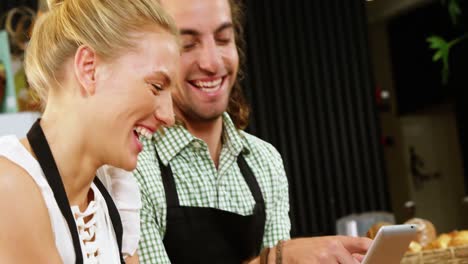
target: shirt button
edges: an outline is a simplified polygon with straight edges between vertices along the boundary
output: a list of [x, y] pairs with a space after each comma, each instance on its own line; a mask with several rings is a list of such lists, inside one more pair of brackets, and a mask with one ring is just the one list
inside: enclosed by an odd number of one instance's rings
[[193, 143], [193, 147], [196, 149], [200, 149], [201, 148], [201, 144], [197, 141], [194, 141]]

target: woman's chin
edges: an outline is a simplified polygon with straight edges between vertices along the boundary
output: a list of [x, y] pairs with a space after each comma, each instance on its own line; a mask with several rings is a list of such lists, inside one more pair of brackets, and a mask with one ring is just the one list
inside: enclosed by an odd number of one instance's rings
[[124, 161], [122, 161], [117, 164], [113, 165], [115, 167], [120, 168], [127, 171], [132, 171], [136, 168], [137, 162], [137, 156], [129, 158], [128, 158]]
[[134, 170], [136, 168], [137, 164], [136, 159], [135, 161], [129, 164], [126, 164], [125, 167], [123, 167], [121, 168], [127, 171], [131, 171], [130, 172]]

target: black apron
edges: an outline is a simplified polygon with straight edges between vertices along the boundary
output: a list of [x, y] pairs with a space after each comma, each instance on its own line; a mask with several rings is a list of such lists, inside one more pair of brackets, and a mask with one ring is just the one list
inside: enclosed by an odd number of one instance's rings
[[[46, 138], [40, 125], [40, 118], [33, 125], [27, 134], [27, 138], [34, 153], [54, 194], [55, 199], [68, 225], [73, 241], [76, 259], [76, 264], [83, 264], [83, 259], [79, 236], [75, 220], [73, 215], [71, 209], [62, 180], [51, 151]], [[99, 179], [95, 176], [94, 183], [103, 196], [106, 202], [111, 220], [117, 240], [121, 262], [123, 264], [125, 263], [121, 252], [122, 246], [122, 235], [123, 231], [120, 216], [116, 207], [111, 197], [104, 186]]]
[[219, 263], [228, 264], [238, 264], [259, 254], [263, 238], [266, 218], [264, 200], [258, 183], [250, 168], [241, 154], [237, 158], [237, 163], [246, 182], [256, 202], [252, 215], [244, 216], [213, 208], [192, 207], [180, 206], [173, 174], [169, 164], [164, 166], [158, 156], [162, 179], [165, 191], [167, 206], [167, 218], [166, 231], [163, 242], [171, 263], [178, 264], [186, 263], [201, 264]]

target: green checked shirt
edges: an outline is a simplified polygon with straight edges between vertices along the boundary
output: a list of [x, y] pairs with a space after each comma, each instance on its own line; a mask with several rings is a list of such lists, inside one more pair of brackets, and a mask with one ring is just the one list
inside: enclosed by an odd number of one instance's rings
[[256, 177], [261, 189], [265, 201], [266, 211], [266, 221], [262, 247], [275, 245], [279, 240], [289, 239], [290, 230], [288, 184], [281, 156], [273, 146], [247, 133], [236, 129], [228, 114], [226, 112], [223, 116], [223, 145], [220, 158], [219, 169], [216, 168], [210, 156], [206, 143], [190, 134], [184, 127], [180, 125], [165, 129], [156, 133], [152, 140], [143, 140], [144, 150], [139, 156], [138, 165], [134, 172], [140, 187], [142, 198], [141, 221], [141, 238], [139, 246], [140, 263], [170, 263], [162, 241], [166, 230], [166, 203], [165, 194], [156, 153], [156, 148], [164, 166], [169, 163], [173, 172], [180, 203], [183, 206], [216, 208], [242, 215], [252, 215], [255, 201], [243, 177], [237, 164], [237, 156], [242, 152], [246, 161]]

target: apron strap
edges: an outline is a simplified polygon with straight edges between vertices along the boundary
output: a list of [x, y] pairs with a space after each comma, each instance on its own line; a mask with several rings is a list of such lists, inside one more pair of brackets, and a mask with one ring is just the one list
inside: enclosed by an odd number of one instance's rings
[[27, 134], [27, 137], [32, 149], [35, 154], [47, 180], [54, 194], [55, 199], [67, 223], [72, 237], [75, 252], [76, 264], [83, 264], [83, 259], [79, 236], [78, 233], [75, 220], [73, 216], [69, 202], [59, 172], [43, 131], [39, 123], [41, 119], [38, 119]]
[[254, 175], [250, 167], [247, 163], [245, 159], [242, 154], [239, 154], [238, 158], [237, 159], [237, 163], [246, 182], [257, 204], [264, 204], [264, 201], [262, 193], [259, 185], [257, 180]]
[[[156, 149], [156, 154], [159, 164], [166, 197], [167, 205], [168, 208], [172, 208], [180, 206], [178, 195], [174, 178], [172, 170], [169, 163], [166, 167], [162, 162]], [[237, 163], [244, 178], [258, 206], [264, 206], [264, 201], [263, 196], [259, 185], [251, 169], [245, 160], [241, 152], [238, 156]]]
[[109, 193], [102, 183], [97, 176], [96, 178], [95, 176], [94, 182], [96, 186], [99, 190], [104, 198], [106, 202], [111, 220], [116, 237], [119, 251], [120, 259], [122, 264], [125, 264], [125, 261], [123, 257], [122, 251], [122, 247], [123, 229], [121, 219], [118, 210]]
[[[27, 134], [28, 141], [35, 155], [54, 194], [55, 199], [59, 207], [61, 212], [65, 219], [69, 228], [72, 238], [75, 254], [76, 264], [83, 264], [83, 256], [80, 241], [76, 224], [62, 180], [52, 153], [40, 124], [40, 118], [33, 125]], [[122, 235], [122, 226], [119, 214], [110, 196], [100, 181], [95, 176], [95, 183], [105, 199], [116, 235], [119, 248], [119, 252], [122, 263], [124, 263], [121, 251]]]
[[158, 160], [161, 173], [161, 176], [164, 187], [166, 197], [167, 207], [168, 208], [172, 208], [179, 207], [180, 205], [176, 188], [176, 186], [172, 171], [172, 170], [169, 163], [166, 167], [161, 160], [157, 151], [156, 150], [156, 155]]

